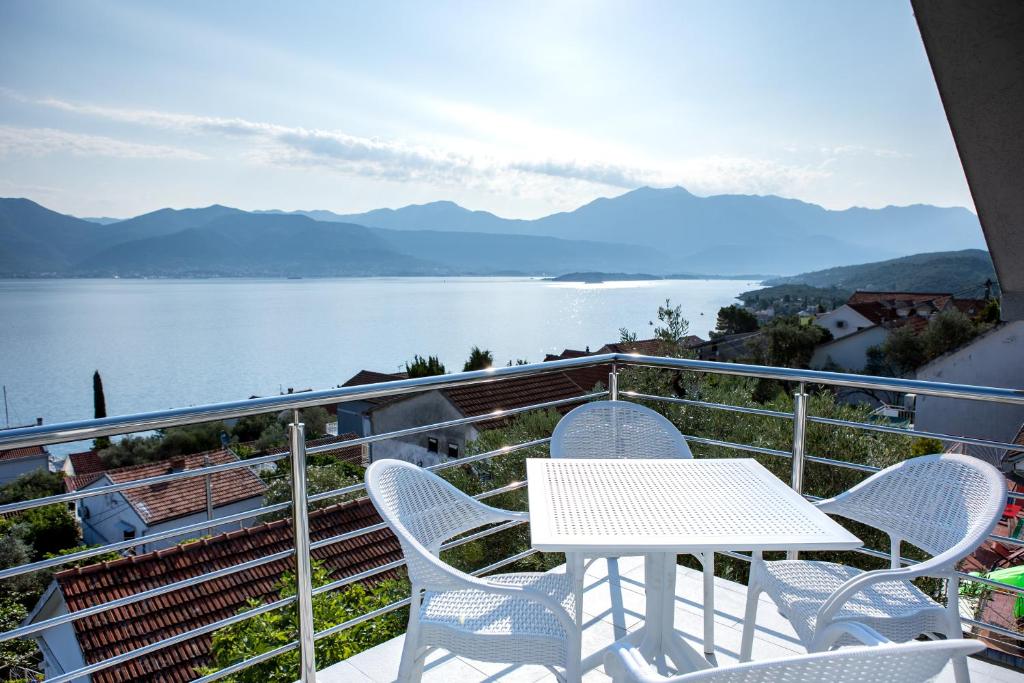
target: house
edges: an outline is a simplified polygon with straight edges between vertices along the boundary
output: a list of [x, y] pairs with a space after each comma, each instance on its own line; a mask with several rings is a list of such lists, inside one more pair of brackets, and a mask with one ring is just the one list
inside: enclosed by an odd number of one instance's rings
[[[90, 545], [105, 544], [154, 534], [171, 529], [201, 522], [209, 519], [205, 477], [189, 477], [163, 483], [88, 497], [78, 501], [77, 511], [82, 527], [84, 543]], [[68, 490], [89, 490], [202, 467], [239, 461], [236, 455], [224, 449], [175, 457], [168, 460], [79, 475], [64, 480]], [[210, 474], [213, 519], [255, 509], [262, 506], [266, 485], [250, 468], [244, 467]], [[138, 553], [173, 545], [187, 536], [164, 539], [135, 547]], [[222, 532], [238, 527], [240, 522], [227, 525], [214, 526], [215, 531]]]
[[948, 310], [958, 310], [969, 316], [977, 316], [988, 302], [981, 299], [956, 299], [951, 293], [881, 292], [855, 291], [845, 304], [833, 310], [818, 315], [813, 322], [831, 333], [834, 339], [818, 346], [810, 362], [810, 367], [816, 369], [839, 367], [845, 370], [856, 372], [862, 371], [868, 363], [867, 353], [870, 348], [882, 344], [892, 330], [908, 324], [917, 333], [925, 328], [933, 315]]
[[[371, 429], [369, 413], [371, 409], [390, 400], [388, 397], [377, 399], [366, 399], [346, 402], [337, 404], [337, 428], [340, 433], [354, 433], [360, 436], [367, 436], [371, 434]], [[407, 373], [397, 373], [391, 374], [365, 370], [361, 370], [341, 386], [346, 387], [393, 381], [408, 378]]]
[[[915, 378], [920, 380], [990, 386], [1024, 390], [1024, 321], [1014, 321], [997, 325], [961, 347], [937, 358], [917, 369]], [[1024, 421], [1024, 406], [1007, 404], [959, 400], [921, 395], [916, 397], [915, 416], [915, 428], [920, 430], [959, 435], [1004, 442], [1012, 441], [1019, 425]], [[978, 447], [964, 446], [969, 453]]]
[[[378, 434], [436, 423], [489, 414], [504, 410], [545, 402], [583, 397], [598, 383], [606, 383], [610, 366], [603, 369], [588, 368], [580, 371], [563, 371], [530, 377], [524, 377], [416, 393], [377, 404], [368, 411], [372, 433]], [[390, 439], [371, 444], [370, 459], [395, 458], [426, 466], [463, 455], [466, 444], [478, 438], [479, 432], [502, 425], [507, 419], [497, 416], [491, 420]]]
[[73, 453], [67, 455], [62, 468], [66, 476], [71, 477], [89, 474], [98, 474], [108, 469], [95, 449], [86, 451]]
[[41, 446], [31, 446], [27, 447], [11, 449], [0, 451], [0, 485], [6, 484], [13, 481], [23, 475], [36, 470], [50, 471], [50, 455], [46, 449]]
[[[47, 679], [234, 615], [252, 599], [270, 601], [279, 597], [274, 589], [282, 574], [295, 566], [289, 557], [210, 581], [196, 582], [155, 599], [149, 599], [86, 617], [40, 632], [34, 636], [43, 654], [43, 669]], [[290, 549], [294, 546], [290, 519], [282, 519], [140, 555], [59, 572], [24, 623], [28, 624], [78, 611]], [[211, 637], [208, 633], [92, 674], [93, 683], [188, 682], [198, 677], [197, 668], [210, 665]], [[313, 558], [325, 566], [333, 579], [345, 578], [402, 559], [400, 545], [390, 530], [384, 529], [312, 550]], [[309, 512], [310, 537], [313, 542], [382, 522], [369, 500], [364, 498]], [[374, 576], [374, 580], [397, 577], [397, 569]]]

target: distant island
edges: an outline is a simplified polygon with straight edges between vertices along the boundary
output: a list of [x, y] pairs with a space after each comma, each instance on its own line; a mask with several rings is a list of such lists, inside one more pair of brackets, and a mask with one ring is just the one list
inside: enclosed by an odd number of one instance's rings
[[592, 284], [598, 284], [606, 282], [629, 281], [676, 280], [716, 280], [720, 279], [737, 280], [754, 280], [759, 281], [775, 276], [759, 274], [720, 275], [714, 274], [674, 274], [661, 276], [645, 273], [632, 273], [580, 272], [574, 272], [554, 277], [542, 278], [546, 281], [557, 282], [570, 282]]
[[604, 282], [625, 281], [638, 281], [661, 280], [666, 278], [660, 276], [643, 273], [615, 273], [593, 272], [575, 272], [554, 277], [542, 278], [546, 281], [557, 282], [572, 282], [592, 284], [599, 284]]

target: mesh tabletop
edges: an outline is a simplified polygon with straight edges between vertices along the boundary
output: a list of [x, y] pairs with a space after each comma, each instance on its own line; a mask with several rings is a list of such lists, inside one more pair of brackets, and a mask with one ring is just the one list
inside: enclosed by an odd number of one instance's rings
[[613, 554], [629, 551], [674, 551], [680, 553], [727, 550], [834, 550], [861, 547], [861, 542], [752, 459], [649, 460], [635, 459], [528, 459], [527, 464], [532, 543], [535, 548], [546, 551], [584, 551]]

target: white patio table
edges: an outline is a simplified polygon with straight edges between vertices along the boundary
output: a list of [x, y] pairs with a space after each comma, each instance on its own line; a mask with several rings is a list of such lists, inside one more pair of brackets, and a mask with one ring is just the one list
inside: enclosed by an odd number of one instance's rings
[[[681, 672], [710, 667], [710, 663], [674, 632], [676, 555], [715, 551], [846, 550], [862, 546], [861, 541], [832, 520], [753, 459], [527, 459], [527, 469], [532, 547], [545, 552], [575, 552], [577, 557], [645, 555], [646, 611], [644, 626], [628, 637], [664, 673], [667, 655]], [[584, 671], [601, 663], [601, 652], [585, 659]], [[713, 643], [705, 643], [705, 651], [713, 653]], [[582, 580], [582, 567], [576, 567], [577, 576]]]

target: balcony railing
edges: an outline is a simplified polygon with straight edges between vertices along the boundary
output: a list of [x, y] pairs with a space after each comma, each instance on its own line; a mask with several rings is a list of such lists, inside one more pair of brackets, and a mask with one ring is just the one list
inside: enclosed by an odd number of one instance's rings
[[[808, 424], [820, 424], [1021, 452], [1021, 445], [942, 433], [916, 431], [888, 424], [843, 420], [808, 414], [808, 385], [862, 389], [1024, 406], [1024, 391], [828, 372], [625, 354], [609, 354], [512, 367], [507, 367], [156, 412], [10, 430], [0, 433], [0, 449], [79, 441], [273, 412], [292, 411], [288, 451], [52, 496], [0, 505], [0, 515], [55, 504], [65, 504], [91, 497], [193, 477], [209, 477], [215, 473], [289, 460], [293, 500], [216, 518], [217, 527], [291, 510], [294, 541], [293, 548], [0, 633], [0, 642], [33, 636], [71, 622], [294, 556], [298, 593], [50, 678], [55, 682], [75, 680], [271, 611], [298, 604], [299, 638], [272, 650], [258, 654], [196, 680], [215, 681], [295, 649], [300, 651], [302, 681], [314, 681], [314, 642], [408, 605], [407, 598], [316, 632], [312, 608], [313, 597], [397, 569], [405, 563], [400, 559], [317, 587], [312, 586], [310, 551], [384, 529], [383, 523], [310, 542], [308, 504], [365, 491], [362, 483], [310, 495], [305, 484], [307, 456], [337, 448], [337, 443], [307, 448], [299, 412], [303, 408], [423, 392], [599, 366], [611, 366], [607, 390], [348, 440], [345, 446], [355, 446], [489, 421], [531, 411], [563, 406], [602, 397], [666, 403], [792, 421], [792, 448], [786, 450], [686, 434], [688, 442], [791, 460], [791, 486], [802, 494], [806, 462], [865, 473], [879, 471], [876, 466], [806, 454]], [[798, 387], [791, 412], [640, 393], [619, 388], [619, 372], [633, 366], [791, 382]], [[204, 534], [212, 524], [205, 521], [0, 570], [0, 580], [87, 560], [114, 551], [126, 551], [158, 541]], [[547, 444], [549, 438], [540, 438], [436, 464], [427, 469], [440, 471]], [[963, 624], [1016, 640], [1024, 639], [1020, 631], [966, 617]], [[442, 548], [447, 549], [507, 530], [522, 522], [508, 522], [456, 539]], [[536, 552], [529, 548], [474, 571], [478, 576], [528, 557]], [[961, 577], [1019, 596], [1024, 588], [961, 573]], [[519, 480], [476, 495], [482, 499], [525, 488], [527, 482]], [[1024, 546], [1024, 540], [993, 534], [991, 540], [1011, 546]], [[875, 558], [889, 559], [889, 553], [872, 547], [856, 551]], [[732, 558], [749, 562], [749, 555], [725, 553]], [[1024, 494], [1010, 493], [1011, 498], [1024, 499]]]

